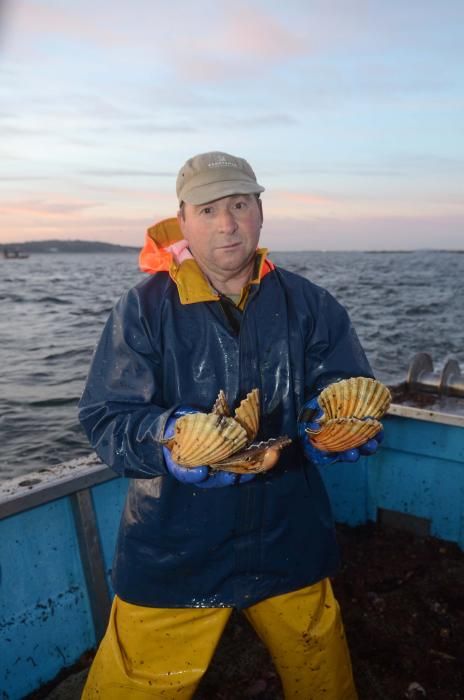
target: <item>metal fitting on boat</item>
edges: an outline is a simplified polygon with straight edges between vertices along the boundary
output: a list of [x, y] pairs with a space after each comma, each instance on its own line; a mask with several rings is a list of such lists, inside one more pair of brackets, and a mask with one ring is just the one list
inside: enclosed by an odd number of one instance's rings
[[421, 352], [415, 355], [410, 364], [406, 381], [407, 386], [414, 391], [422, 391], [451, 396], [464, 397], [464, 377], [461, 372], [457, 360], [453, 358], [449, 358], [446, 362], [441, 371], [434, 371], [433, 359], [429, 353]]

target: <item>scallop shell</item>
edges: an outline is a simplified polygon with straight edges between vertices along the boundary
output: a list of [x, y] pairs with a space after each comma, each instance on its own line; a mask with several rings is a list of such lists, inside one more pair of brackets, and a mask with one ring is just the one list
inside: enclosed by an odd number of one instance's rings
[[278, 461], [281, 449], [292, 442], [290, 438], [284, 436], [255, 444], [250, 444], [255, 438], [259, 430], [260, 416], [259, 390], [255, 388], [243, 399], [232, 418], [224, 391], [220, 391], [210, 414], [196, 413], [188, 414], [177, 419], [172, 437], [162, 441], [170, 450], [174, 461], [185, 467], [192, 467], [207, 465], [214, 469], [221, 469], [237, 473], [258, 473], [272, 468]]
[[211, 411], [213, 414], [225, 416], [231, 416], [231, 412], [227, 402], [225, 394], [223, 390], [221, 389]]
[[212, 462], [218, 462], [244, 447], [248, 441], [246, 430], [233, 418], [213, 414], [195, 413], [183, 416], [176, 421], [173, 439], [169, 439], [166, 444], [171, 451], [173, 460], [183, 466], [193, 467], [208, 464]]
[[225, 470], [236, 473], [258, 473], [266, 471], [274, 467], [280, 456], [280, 451], [292, 442], [286, 435], [278, 438], [273, 438], [268, 441], [252, 444], [245, 449], [217, 463], [209, 464], [209, 467], [220, 470]]
[[382, 429], [382, 425], [379, 421], [369, 418], [362, 420], [355, 418], [337, 418], [326, 421], [321, 430], [316, 433], [312, 433], [308, 430], [306, 431], [310, 436], [310, 442], [316, 449], [332, 452], [342, 451], [358, 447], [373, 437]]
[[334, 418], [364, 418], [368, 417], [378, 419], [382, 417], [387, 411], [391, 401], [391, 395], [389, 389], [380, 382], [374, 379], [363, 377], [354, 377], [331, 384], [322, 391], [318, 398], [319, 404], [325, 413], [320, 421], [321, 425]]
[[246, 431], [250, 442], [255, 439], [259, 429], [260, 417], [259, 390], [255, 388], [247, 394], [246, 398], [241, 402], [235, 413], [235, 418]]

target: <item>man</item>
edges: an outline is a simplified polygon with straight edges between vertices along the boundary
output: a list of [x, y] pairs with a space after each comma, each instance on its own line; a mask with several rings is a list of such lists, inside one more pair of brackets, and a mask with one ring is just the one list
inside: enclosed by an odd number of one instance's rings
[[[121, 523], [113, 568], [115, 597], [108, 629], [92, 667], [83, 697], [116, 700], [130, 698], [191, 698], [210, 660], [233, 607], [241, 609], [269, 648], [288, 699], [354, 700], [356, 696], [339, 610], [327, 578], [337, 571], [338, 556], [330, 507], [316, 464], [358, 457], [359, 452], [323, 454], [298, 439], [298, 413], [330, 383], [348, 376], [373, 376], [345, 310], [325, 290], [272, 264], [265, 249], [257, 248], [263, 217], [260, 195], [264, 190], [247, 161], [225, 153], [213, 152], [194, 156], [182, 167], [177, 178], [178, 218], [163, 221], [149, 230], [139, 263], [150, 276], [122, 297], [111, 314], [98, 345], [80, 405], [80, 418], [94, 448], [105, 463], [122, 475], [132, 477]], [[172, 434], [176, 420], [190, 410], [209, 412], [221, 388], [231, 406], [236, 406], [254, 387], [260, 389], [261, 407], [260, 441], [286, 434], [293, 439], [271, 471], [251, 477], [210, 470], [207, 465], [187, 469], [175, 463], [162, 440]], [[364, 450], [376, 451], [375, 439]]]

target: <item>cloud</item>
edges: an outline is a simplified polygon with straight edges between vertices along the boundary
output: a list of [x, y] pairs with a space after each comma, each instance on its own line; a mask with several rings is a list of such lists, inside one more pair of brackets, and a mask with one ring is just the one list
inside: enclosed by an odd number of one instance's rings
[[[93, 3], [60, 4], [37, 0], [33, 3], [19, 0], [8, 14], [7, 37], [31, 52], [44, 53], [48, 37], [59, 37], [68, 43], [76, 43], [81, 48], [86, 45], [98, 50], [118, 49], [136, 56], [145, 55], [158, 56], [166, 64], [170, 56], [176, 71], [184, 77], [203, 74], [207, 81], [237, 64], [245, 64], [250, 68], [258, 63], [275, 63], [286, 57], [301, 55], [308, 52], [308, 43], [298, 29], [288, 28], [270, 6], [264, 13], [250, 4], [221, 2], [213, 4], [202, 2], [198, 6], [182, 3], [181, 18], [176, 7], [160, 7], [158, 3], [143, 2], [139, 4], [137, 13], [132, 12], [126, 2], [112, 2], [110, 22], [104, 9]], [[226, 57], [223, 66], [218, 68], [218, 56]]]
[[119, 169], [100, 169], [97, 168], [93, 169], [88, 169], [79, 171], [81, 175], [103, 177], [117, 178], [120, 177], [149, 177], [158, 178], [160, 177], [173, 178], [177, 177], [175, 171], [149, 171], [141, 170]]
[[278, 218], [290, 216], [307, 220], [317, 216], [326, 216], [343, 211], [345, 206], [343, 197], [335, 197], [334, 195], [322, 194], [314, 192], [276, 189], [269, 187], [264, 196], [264, 210], [265, 218]]
[[239, 117], [229, 113], [224, 118], [219, 117], [209, 120], [207, 116], [203, 123], [228, 128], [232, 127], [243, 129], [257, 128], [262, 129], [267, 127], [284, 126], [291, 126], [299, 123], [299, 119], [293, 115], [281, 113], [265, 113], [252, 115], [243, 117]]
[[193, 133], [199, 130], [197, 128], [190, 125], [182, 124], [169, 124], [142, 123], [135, 121], [133, 121], [126, 124], [121, 124], [122, 129], [128, 129], [132, 132], [146, 133], [150, 134], [155, 133]]
[[33, 214], [37, 216], [73, 216], [89, 209], [101, 206], [101, 203], [91, 202], [52, 202], [45, 200], [21, 200], [14, 202], [0, 202], [0, 213], [6, 214], [10, 213], [21, 214]]
[[282, 201], [287, 204], [299, 203], [312, 205], [317, 204], [329, 204], [334, 202], [334, 199], [330, 197], [304, 192], [299, 192], [272, 190], [272, 196]]
[[31, 2], [27, 0], [19, 0], [11, 9], [5, 29], [7, 42], [11, 33], [17, 32], [24, 37], [28, 35], [30, 37], [35, 35], [41, 38], [52, 35], [73, 38], [81, 45], [84, 40], [99, 45], [113, 46], [128, 43], [123, 23], [119, 29], [114, 29], [114, 22], [97, 22], [94, 15], [86, 11], [83, 6], [79, 11], [79, 5], [66, 4], [64, 8], [55, 3], [51, 3], [46, 0]]
[[[282, 19], [269, 8], [264, 12], [240, 2], [221, 6], [222, 12], [215, 17], [209, 17], [208, 21], [210, 28], [208, 32], [192, 30], [187, 40], [165, 44], [166, 51], [170, 55], [177, 74], [183, 78], [205, 83], [221, 81], [227, 82], [236, 81], [245, 82], [258, 73], [268, 70], [273, 66], [296, 57], [307, 55], [311, 52], [311, 44], [298, 25], [294, 28], [288, 28]], [[201, 18], [202, 28], [205, 21]]]
[[452, 216], [421, 216], [416, 214], [409, 216], [354, 217], [348, 220], [332, 217], [321, 217], [305, 220], [287, 217], [266, 219], [261, 240], [262, 244], [275, 251], [302, 250], [407, 250], [424, 248], [464, 250], [462, 233], [464, 226], [464, 215]]
[[42, 138], [47, 135], [45, 129], [38, 127], [34, 127], [15, 125], [2, 124], [1, 129], [1, 136], [16, 136], [18, 135], [22, 137], [26, 136], [30, 136], [34, 137], [39, 136]]
[[[0, 181], [7, 182], [18, 182], [41, 181], [51, 180], [55, 178], [50, 176], [40, 175], [35, 176], [29, 175], [11, 175], [7, 176], [0, 176]], [[12, 160], [18, 160], [15, 157], [11, 157]], [[7, 158], [10, 156], [1, 156]]]
[[143, 245], [146, 228], [159, 218], [139, 217], [104, 217], [72, 218], [67, 217], [54, 219], [50, 218], [38, 219], [35, 215], [28, 218], [24, 215], [20, 221], [16, 220], [9, 226], [7, 231], [0, 233], [0, 242], [21, 242], [27, 240], [42, 240], [50, 238], [56, 238], [65, 240], [78, 238], [84, 240], [99, 240], [109, 242], [132, 245]]
[[330, 167], [310, 167], [293, 171], [300, 175], [337, 175], [361, 177], [398, 177], [401, 173], [400, 168], [388, 165], [384, 167], [380, 167], [364, 166], [357, 163], [355, 164], [334, 164]]
[[291, 29], [287, 28], [281, 18], [272, 15], [272, 11], [263, 12], [253, 8], [250, 3], [239, 3], [227, 4], [222, 20], [222, 31], [212, 34], [207, 43], [208, 48], [217, 53], [224, 52], [240, 58], [247, 57], [252, 60], [262, 60], [274, 62], [282, 58], [305, 55], [310, 53], [310, 46], [305, 35], [301, 31], [301, 24]]
[[411, 153], [407, 154], [392, 154], [389, 159], [393, 168], [393, 163], [400, 170], [407, 173], [410, 172], [422, 173], [427, 172], [437, 174], [447, 173], [464, 175], [464, 157], [454, 156], [448, 156], [439, 154], [423, 153]]
[[[197, 133], [206, 131], [212, 128], [224, 128], [229, 130], [233, 128], [244, 129], [257, 128], [262, 129], [267, 127], [284, 126], [290, 126], [298, 124], [299, 120], [293, 115], [282, 113], [256, 113], [245, 116], [238, 116], [229, 108], [225, 107], [223, 111], [212, 115], [207, 113], [199, 119], [195, 120], [196, 125], [176, 124], [165, 125], [153, 123], [140, 122], [136, 120], [129, 121], [113, 126], [115, 128], [136, 133]], [[107, 126], [100, 126], [99, 131], [107, 131]]]
[[128, 121], [114, 121], [108, 122], [104, 121], [93, 125], [86, 125], [86, 133], [94, 133], [103, 134], [111, 132], [121, 132], [125, 134], [132, 133], [152, 134], [163, 133], [193, 133], [199, 130], [194, 126], [183, 124], [159, 124], [151, 122], [141, 122], [136, 119]]

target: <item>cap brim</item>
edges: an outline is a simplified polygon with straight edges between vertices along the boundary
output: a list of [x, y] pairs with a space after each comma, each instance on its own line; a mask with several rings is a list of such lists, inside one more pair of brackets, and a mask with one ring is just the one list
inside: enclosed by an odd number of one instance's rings
[[254, 182], [246, 181], [232, 180], [212, 183], [198, 186], [179, 194], [179, 200], [195, 205], [205, 204], [224, 197], [243, 194], [258, 194], [264, 192], [265, 188]]

